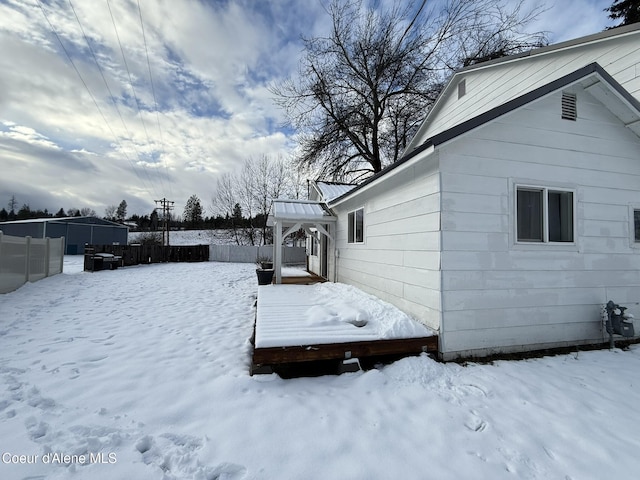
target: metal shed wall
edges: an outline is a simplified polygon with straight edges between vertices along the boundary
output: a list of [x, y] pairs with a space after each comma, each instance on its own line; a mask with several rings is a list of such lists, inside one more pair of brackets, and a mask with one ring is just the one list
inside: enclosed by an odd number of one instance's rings
[[128, 228], [96, 217], [79, 217], [75, 218], [68, 218], [36, 219], [32, 222], [26, 221], [0, 223], [0, 229], [7, 235], [23, 237], [30, 236], [34, 238], [54, 238], [65, 237], [65, 254], [83, 254], [85, 244], [101, 245], [119, 244], [126, 245], [128, 238]]

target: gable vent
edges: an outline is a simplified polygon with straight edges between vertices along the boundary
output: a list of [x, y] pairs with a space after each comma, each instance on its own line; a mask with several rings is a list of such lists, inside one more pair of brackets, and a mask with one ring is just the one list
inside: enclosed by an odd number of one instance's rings
[[466, 94], [466, 81], [467, 80], [463, 79], [458, 83], [458, 100]]
[[577, 98], [575, 94], [562, 92], [562, 119], [573, 120], [574, 122], [577, 118]]

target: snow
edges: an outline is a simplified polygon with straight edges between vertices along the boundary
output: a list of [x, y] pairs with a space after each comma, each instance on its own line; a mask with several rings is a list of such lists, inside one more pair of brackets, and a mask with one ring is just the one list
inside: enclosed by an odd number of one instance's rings
[[391, 305], [348, 285], [332, 283], [319, 283], [314, 285], [268, 285], [259, 287], [255, 345], [259, 348], [393, 339], [425, 337], [436, 335], [433, 331], [399, 311]]
[[[169, 236], [170, 244], [177, 246], [183, 245], [218, 244], [235, 244], [233, 231], [225, 229], [216, 229], [214, 230], [190, 230], [170, 231]], [[140, 236], [149, 234], [149, 232], [129, 232], [128, 237], [128, 243], [134, 243]], [[162, 232], [157, 230], [156, 234], [162, 238]]]
[[640, 403], [640, 348], [603, 350], [530, 360], [461, 365], [437, 363], [426, 355], [404, 359], [369, 371], [332, 376], [286, 380], [274, 375], [248, 375], [257, 284], [254, 264], [203, 263], [143, 265], [93, 273], [82, 272], [82, 257], [66, 258], [65, 272], [0, 296], [0, 479], [335, 479], [449, 479], [472, 478], [511, 479], [635, 479], [640, 445], [638, 410]]

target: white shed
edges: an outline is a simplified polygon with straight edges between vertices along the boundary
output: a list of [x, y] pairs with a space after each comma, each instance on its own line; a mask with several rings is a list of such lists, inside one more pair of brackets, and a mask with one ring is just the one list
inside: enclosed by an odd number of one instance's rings
[[336, 217], [335, 248], [329, 248], [317, 264], [325, 266], [328, 279], [351, 284], [392, 303], [439, 332], [441, 357], [445, 359], [603, 342], [607, 336], [602, 327], [601, 308], [609, 299], [627, 306], [640, 317], [640, 51], [640, 26], [634, 25], [463, 70], [453, 77], [401, 160], [379, 174], [335, 198], [322, 198], [322, 185], [315, 190], [317, 199], [324, 200]]

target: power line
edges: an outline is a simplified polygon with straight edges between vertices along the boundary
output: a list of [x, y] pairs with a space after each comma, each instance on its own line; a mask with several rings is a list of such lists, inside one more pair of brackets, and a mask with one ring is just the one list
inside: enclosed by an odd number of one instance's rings
[[[109, 86], [99, 62], [91, 45], [84, 29], [71, 0], [67, 0], [73, 12], [77, 22], [81, 30], [86, 43], [92, 55], [94, 61], [99, 71], [113, 104], [125, 130], [131, 139], [131, 135], [128, 129], [112, 92]], [[143, 164], [142, 165], [152, 190], [155, 190], [153, 183], [146, 170], [141, 158], [135, 142], [132, 140], [133, 147], [139, 162]], [[132, 167], [135, 173], [137, 173], [134, 166], [132, 162]], [[142, 180], [138, 174], [138, 178], [142, 181]]]
[[[165, 157], [164, 164], [167, 177], [169, 179], [169, 173], [167, 165], [164, 144], [160, 120], [158, 105], [155, 90], [150, 62], [148, 49], [142, 15], [140, 1], [138, 0], [137, 2], [142, 33], [146, 56], [150, 82], [154, 101], [154, 105], [156, 113], [156, 117], [160, 139], [161, 147], [161, 153], [164, 159]], [[172, 192], [171, 182], [169, 182], [169, 190], [171, 196]]]
[[[132, 161], [127, 154], [117, 136], [113, 130], [97, 101], [81, 74], [79, 70], [73, 61], [69, 53], [52, 23], [51, 22], [40, 0], [37, 0], [39, 6], [43, 14], [53, 33], [57, 39], [62, 49], [66, 56], [92, 100], [107, 127], [111, 133], [115, 141], [120, 147], [122, 152], [129, 162], [133, 165]], [[144, 181], [139, 175], [134, 167], [134, 172], [142, 183], [144, 183]]]
[[[119, 47], [122, 55], [124, 65], [128, 75], [129, 81], [130, 86], [133, 94], [138, 112], [148, 143], [151, 145], [151, 141], [142, 113], [140, 106], [140, 102], [136, 93], [131, 73], [129, 68], [116, 24], [114, 16], [111, 8], [109, 0], [107, 0], [107, 4]], [[164, 186], [161, 176], [160, 178], [161, 185], [161, 189], [164, 190]]]

